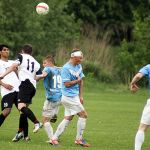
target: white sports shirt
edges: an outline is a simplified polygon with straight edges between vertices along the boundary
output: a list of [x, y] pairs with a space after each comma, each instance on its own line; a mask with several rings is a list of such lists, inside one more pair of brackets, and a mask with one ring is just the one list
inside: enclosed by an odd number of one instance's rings
[[[11, 90], [9, 90], [5, 88], [2, 86], [1, 87], [1, 95], [2, 97], [6, 95], [15, 91], [19, 91], [19, 88], [20, 82], [15, 72], [12, 72], [10, 73], [4, 77], [1, 81], [7, 84], [9, 84], [13, 86], [14, 88]], [[9, 60], [7, 62], [2, 60], [0, 60], [0, 74], [5, 72], [7, 68], [9, 68], [14, 62], [15, 61]]]
[[27, 54], [19, 54], [18, 57], [19, 58], [15, 61], [19, 64], [18, 71], [19, 80], [22, 81], [26, 81], [24, 80], [29, 79], [31, 83], [32, 83], [35, 88], [36, 88], [36, 83], [35, 76], [40, 69], [40, 65], [31, 55]]

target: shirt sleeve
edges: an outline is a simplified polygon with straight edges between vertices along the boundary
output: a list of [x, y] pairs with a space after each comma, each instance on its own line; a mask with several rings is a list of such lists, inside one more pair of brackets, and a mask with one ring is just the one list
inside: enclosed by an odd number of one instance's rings
[[62, 81], [63, 83], [68, 82], [71, 80], [70, 77], [70, 73], [68, 69], [66, 68], [62, 68], [61, 75]]
[[42, 73], [41, 67], [36, 73], [36, 75], [41, 75]]
[[47, 72], [45, 73], [49, 74], [51, 73], [51, 69], [49, 67], [45, 67], [43, 70], [43, 72]]
[[17, 58], [15, 62], [20, 65], [22, 62], [23, 58], [21, 54], [18, 54]]
[[150, 65], [147, 65], [145, 66], [139, 70], [139, 72], [146, 76], [149, 74], [150, 74]]

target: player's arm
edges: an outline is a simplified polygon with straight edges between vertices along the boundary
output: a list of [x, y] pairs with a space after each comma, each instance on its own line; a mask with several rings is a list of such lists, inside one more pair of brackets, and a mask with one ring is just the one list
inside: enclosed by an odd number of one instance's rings
[[83, 105], [83, 81], [82, 79], [79, 85], [79, 95], [80, 101]]
[[130, 89], [132, 92], [136, 92], [139, 88], [137, 85], [137, 83], [144, 75], [143, 74], [139, 72], [139, 73], [136, 74], [133, 78], [130, 84]]
[[81, 79], [76, 79], [78, 80], [69, 81], [64, 83], [66, 87], [68, 87], [72, 86], [76, 84], [79, 84], [81, 81]]
[[35, 80], [38, 81], [46, 77], [48, 74], [47, 72], [43, 71], [42, 74], [37, 75], [35, 76]]
[[3, 82], [0, 80], [0, 85], [9, 90], [12, 90], [13, 88], [13, 86], [9, 84], [7, 84]]
[[15, 64], [11, 64], [13, 65], [9, 67], [4, 73], [0, 75], [0, 79], [3, 79], [5, 76], [13, 71], [16, 71], [18, 66], [18, 64], [17, 63], [13, 63]]

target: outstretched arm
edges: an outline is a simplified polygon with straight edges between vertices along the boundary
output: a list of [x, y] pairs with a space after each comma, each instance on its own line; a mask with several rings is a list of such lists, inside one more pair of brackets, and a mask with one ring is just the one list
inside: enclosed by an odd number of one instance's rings
[[130, 89], [132, 92], [136, 92], [139, 88], [136, 83], [144, 76], [143, 74], [139, 72], [139, 73], [136, 74], [133, 78], [130, 84]]
[[38, 81], [46, 77], [48, 73], [43, 71], [42, 74], [38, 75], [35, 76], [35, 80]]
[[13, 65], [9, 67], [4, 73], [0, 75], [0, 79], [4, 78], [6, 75], [13, 71], [16, 71], [18, 66], [18, 64], [17, 63], [13, 63], [15, 64], [11, 64]]

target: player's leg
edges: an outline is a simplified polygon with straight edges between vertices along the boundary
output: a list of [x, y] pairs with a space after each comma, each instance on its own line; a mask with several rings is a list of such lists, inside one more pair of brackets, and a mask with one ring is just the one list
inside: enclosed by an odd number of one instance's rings
[[53, 103], [47, 100], [46, 99], [43, 106], [42, 115], [42, 122], [47, 135], [50, 141], [51, 137], [52, 139], [53, 133], [53, 129], [50, 123], [50, 119], [51, 119], [53, 115], [53, 111], [55, 110], [55, 107], [52, 106]]
[[135, 150], [141, 150], [142, 145], [144, 141], [145, 136], [145, 132], [148, 127], [149, 127], [150, 123], [150, 98], [149, 100], [148, 98], [147, 103], [144, 108], [141, 119], [139, 127], [135, 137], [135, 143], [134, 147], [135, 145]]
[[[16, 142], [23, 138], [26, 139], [28, 136], [28, 122], [26, 114], [25, 116], [21, 111], [20, 113], [19, 122], [19, 126], [18, 130], [16, 134], [12, 140], [14, 142]], [[18, 93], [16, 93], [16, 98], [14, 102], [15, 105], [18, 110]]]
[[26, 80], [20, 83], [22, 84], [19, 87], [18, 102], [18, 109], [30, 119], [35, 125], [35, 127], [33, 131], [34, 133], [38, 131], [42, 126], [42, 124], [38, 121], [36, 117], [32, 111], [28, 106], [27, 108], [27, 105], [32, 103], [32, 99], [36, 92], [36, 90], [32, 84], [29, 80]]
[[135, 150], [141, 150], [141, 148], [145, 138], [145, 132], [148, 127], [149, 126], [141, 123], [135, 137]]
[[65, 116], [61, 123], [59, 124], [55, 133], [51, 141], [53, 142], [50, 144], [57, 145], [58, 145], [58, 140], [59, 136], [63, 133], [69, 124], [72, 119], [73, 119], [74, 115], [71, 115], [75, 113], [73, 109], [71, 112], [72, 104], [70, 104], [70, 98], [68, 97], [63, 96], [61, 100], [62, 103], [65, 109]]
[[1, 126], [8, 115], [10, 114], [12, 106], [13, 106], [13, 102], [15, 97], [15, 94], [14, 93], [10, 93], [6, 95], [2, 98], [1, 103], [1, 109], [2, 111], [0, 115], [0, 126]]
[[75, 109], [77, 113], [78, 111], [77, 115], [79, 116], [77, 123], [77, 131], [75, 143], [76, 144], [86, 147], [88, 147], [91, 145], [87, 143], [83, 138], [83, 134], [86, 126], [87, 114], [83, 106], [80, 102], [79, 96], [75, 96], [77, 97], [74, 97], [74, 102], [75, 100], [77, 104], [78, 105], [74, 106], [74, 111]]
[[27, 105], [24, 103], [20, 103], [18, 104], [18, 108], [24, 115], [25, 113], [25, 117], [26, 115], [35, 125], [35, 127], [33, 131], [34, 133], [38, 131], [42, 126], [42, 125], [37, 119], [33, 112], [31, 111], [32, 110], [25, 106]]

